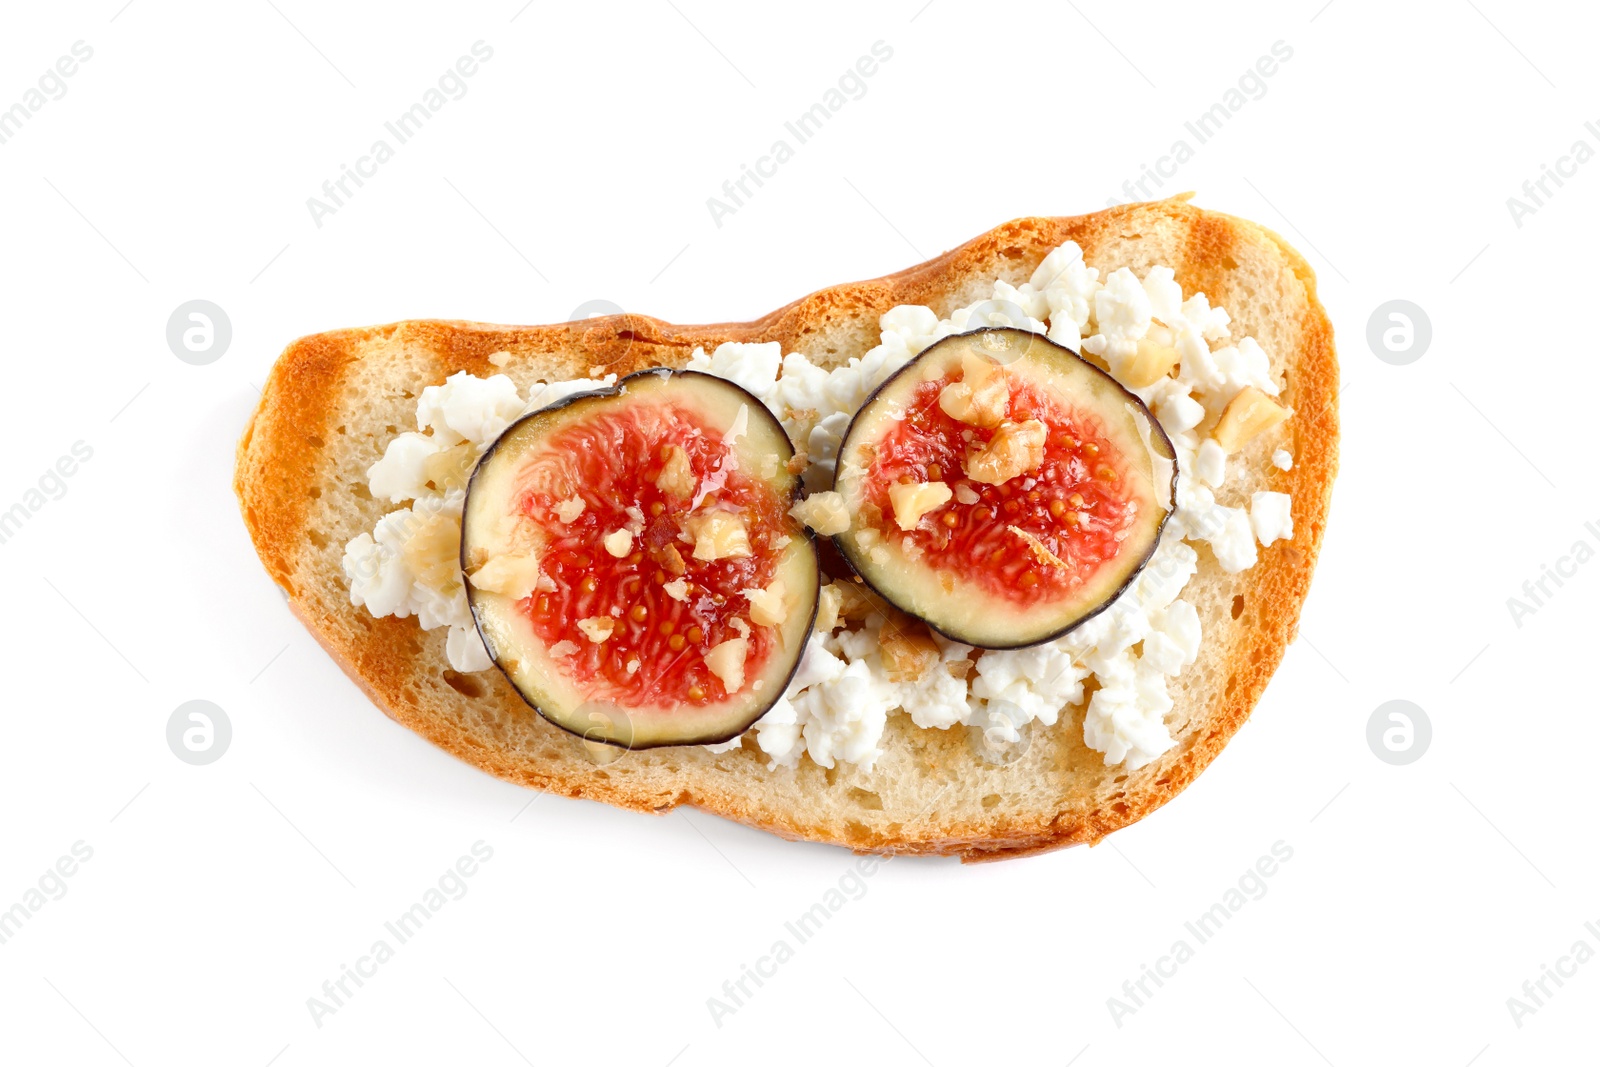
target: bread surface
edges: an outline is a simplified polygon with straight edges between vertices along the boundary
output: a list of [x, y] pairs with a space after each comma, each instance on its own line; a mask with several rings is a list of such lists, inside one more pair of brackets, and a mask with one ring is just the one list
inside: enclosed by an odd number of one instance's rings
[[[1325, 525], [1337, 459], [1337, 367], [1330, 325], [1307, 262], [1278, 236], [1254, 223], [1199, 209], [1178, 198], [1072, 217], [1016, 219], [925, 263], [886, 277], [823, 289], [753, 322], [679, 326], [636, 314], [530, 328], [428, 320], [317, 334], [292, 343], [277, 361], [238, 449], [235, 483], [244, 518], [263, 563], [307, 628], [381, 710], [446, 751], [499, 777], [540, 790], [658, 814], [685, 803], [780, 835], [877, 852], [955, 854], [968, 861], [1013, 856], [1097, 840], [1155, 810], [1194, 780], [1247, 718], [1293, 637]], [[1176, 706], [1167, 719], [1177, 744], [1157, 761], [1135, 771], [1109, 766], [1082, 741], [1083, 706], [1066, 709], [1055, 728], [1035, 727], [1028, 750], [1014, 763], [991, 766], [972, 755], [966, 728], [920, 729], [903, 714], [891, 714], [876, 767], [770, 769], [753, 743], [718, 756], [697, 747], [628, 752], [605, 766], [593, 762], [580, 741], [537, 716], [497, 671], [458, 675], [445, 660], [445, 628], [425, 633], [413, 618], [376, 618], [352, 604], [340, 564], [345, 543], [394, 507], [366, 492], [365, 472], [397, 433], [415, 428], [416, 397], [454, 372], [508, 374], [524, 391], [531, 383], [686, 363], [694, 349], [727, 341], [776, 342], [824, 366], [838, 365], [878, 343], [878, 316], [898, 304], [926, 304], [941, 316], [989, 295], [995, 277], [1020, 285], [1051, 249], [1073, 239], [1103, 276], [1118, 267], [1172, 266], [1186, 296], [1200, 291], [1232, 314], [1234, 336], [1254, 336], [1269, 355], [1294, 417], [1235, 456], [1219, 504], [1248, 505], [1250, 493], [1268, 488], [1291, 494], [1294, 538], [1261, 549], [1256, 567], [1228, 576], [1202, 543], [1198, 571], [1182, 595], [1199, 610], [1204, 637], [1197, 662], [1168, 684]], [[1275, 469], [1268, 457], [1280, 446], [1294, 454], [1292, 471]]]

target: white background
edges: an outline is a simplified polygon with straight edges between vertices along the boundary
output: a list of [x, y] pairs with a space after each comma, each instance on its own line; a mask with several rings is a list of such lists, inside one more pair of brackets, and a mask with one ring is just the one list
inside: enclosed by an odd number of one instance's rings
[[[1506, 1001], [1600, 922], [1600, 869], [1593, 852], [1595, 563], [1587, 563], [1518, 627], [1505, 602], [1581, 539], [1600, 547], [1592, 437], [1597, 163], [1584, 166], [1518, 227], [1505, 202], [1599, 120], [1592, 40], [1577, 5], [1471, 2], [1205, 5], [883, 3], [768, 6], [653, 0], [603, 14], [543, 0], [426, 6], [99, 0], [13, 9], [0, 36], [0, 107], [12, 105], [79, 39], [94, 55], [0, 151], [6, 329], [0, 511], [20, 501], [78, 440], [94, 454], [0, 551], [7, 637], [0, 910], [19, 901], [78, 840], [94, 854], [0, 951], [0, 1059], [85, 1064], [573, 1063], [1038, 1063], [1511, 1064], [1591, 1058], [1600, 962], [1586, 964], [1518, 1027]], [[1015, 216], [1099, 209], [1281, 39], [1294, 55], [1166, 187], [1283, 232], [1315, 266], [1341, 351], [1344, 441], [1331, 523], [1300, 636], [1251, 720], [1201, 780], [1169, 806], [1098, 847], [985, 866], [896, 859], [719, 1028], [706, 1005], [852, 866], [841, 850], [789, 843], [691, 811], [657, 819], [526, 793], [445, 756], [371, 707], [292, 618], [253, 556], [230, 489], [233, 449], [275, 355], [297, 335], [428, 315], [522, 324], [559, 321], [592, 298], [680, 322], [752, 318], [819, 286], [903, 268]], [[305, 205], [480, 38], [495, 50], [466, 88], [319, 229]], [[881, 39], [894, 54], [821, 132], [719, 228], [705, 203]], [[467, 888], [319, 1027], [306, 1005], [480, 839], [494, 850]], [[1280, 840], [1294, 857], [1138, 1011], [1115, 1022], [1107, 1005]], [[165, 344], [167, 316], [193, 298], [215, 301], [232, 319], [232, 346], [209, 367], [181, 363]], [[1387, 766], [1367, 748], [1367, 718], [1389, 699], [1414, 700], [1433, 722], [1432, 747], [1411, 766]], [[224, 707], [234, 738], [220, 762], [193, 768], [167, 749], [167, 717], [191, 698]], [[1434, 338], [1412, 365], [1381, 363], [1365, 342], [1371, 311], [1397, 297], [1425, 308]]]

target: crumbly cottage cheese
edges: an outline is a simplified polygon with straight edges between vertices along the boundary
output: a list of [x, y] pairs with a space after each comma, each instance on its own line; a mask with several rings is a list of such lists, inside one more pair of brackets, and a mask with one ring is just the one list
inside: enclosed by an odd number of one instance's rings
[[[497, 374], [484, 380], [462, 372], [422, 391], [416, 411], [420, 432], [404, 432], [391, 441], [382, 458], [367, 471], [370, 494], [394, 503], [411, 500], [411, 505], [388, 513], [373, 530], [348, 542], [342, 565], [350, 585], [352, 602], [376, 616], [415, 617], [424, 630], [449, 626], [445, 649], [452, 668], [463, 673], [487, 670], [493, 666], [476, 629], [457, 564], [465, 477], [485, 449], [521, 415], [583, 391], [614, 383], [615, 377], [535, 386], [526, 401], [510, 378]], [[453, 449], [463, 450], [460, 456], [447, 455]]]
[[[1179, 474], [1175, 510], [1154, 556], [1135, 582], [1102, 612], [1056, 641], [1018, 650], [982, 651], [934, 635], [938, 659], [910, 681], [884, 664], [877, 616], [855, 627], [839, 622], [813, 635], [787, 692], [753, 728], [754, 740], [773, 767], [796, 767], [803, 755], [828, 768], [842, 761], [869, 769], [883, 753], [882, 740], [889, 714], [906, 714], [921, 728], [977, 727], [998, 741], [1017, 741], [1028, 728], [1055, 726], [1064, 709], [1082, 703], [1086, 681], [1096, 684], [1084, 713], [1083, 740], [1109, 763], [1137, 769], [1174, 745], [1164, 719], [1173, 707], [1166, 683], [1195, 662], [1202, 637], [1198, 611], [1180, 595], [1199, 564], [1192, 542], [1205, 542], [1226, 572], [1236, 573], [1256, 564], [1258, 547], [1293, 535], [1288, 495], [1256, 492], [1248, 509], [1219, 505], [1213, 492], [1225, 486], [1229, 463], [1226, 451], [1197, 428], [1215, 423], [1236, 395], [1250, 386], [1274, 398], [1280, 391], [1266, 353], [1248, 336], [1230, 343], [1229, 315], [1198, 293], [1185, 299], [1170, 267], [1154, 267], [1142, 278], [1123, 268], [1102, 279], [1071, 241], [1050, 253], [1022, 286], [995, 281], [991, 296], [941, 319], [926, 306], [898, 306], [880, 317], [880, 344], [842, 366], [826, 369], [776, 343], [719, 345], [711, 354], [697, 348], [687, 367], [730, 379], [765, 402], [811, 461], [804, 480], [812, 490], [828, 487], [847, 423], [872, 390], [927, 346], [946, 336], [983, 326], [1010, 326], [1036, 331], [1100, 361], [1124, 383], [1146, 337], [1177, 349], [1177, 373], [1132, 391], [1148, 405], [1174, 443]], [[502, 374], [483, 380], [460, 374], [424, 391], [418, 405], [419, 432], [401, 434], [368, 473], [371, 492], [394, 502], [412, 501], [351, 542], [344, 558], [353, 601], [379, 615], [416, 616], [423, 627], [450, 626], [446, 650], [456, 671], [485, 670], [491, 665], [475, 632], [458, 571], [451, 581], [406, 540], [421, 525], [452, 516], [458, 539], [462, 492], [429, 479], [430, 458], [455, 447], [476, 456], [519, 415], [598, 384], [585, 380], [536, 386], [525, 400]], [[722, 751], [744, 743], [738, 738], [712, 749]]]

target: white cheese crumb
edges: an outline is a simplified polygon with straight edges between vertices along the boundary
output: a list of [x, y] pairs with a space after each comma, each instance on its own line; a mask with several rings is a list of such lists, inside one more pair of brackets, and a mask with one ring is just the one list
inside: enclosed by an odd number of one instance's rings
[[580, 497], [575, 495], [558, 503], [555, 508], [556, 516], [564, 523], [571, 523], [585, 510], [586, 504]]
[[608, 554], [616, 558], [625, 558], [631, 550], [633, 534], [627, 529], [619, 529], [603, 537], [603, 544]]
[[441, 438], [414, 432], [405, 432], [391, 440], [382, 458], [367, 470], [368, 488], [372, 496], [396, 503], [415, 498], [426, 491], [426, 466], [429, 459], [440, 452], [444, 446]]
[[1290, 452], [1282, 448], [1275, 450], [1272, 456], [1272, 462], [1274, 466], [1283, 471], [1288, 471], [1292, 469], [1293, 463], [1293, 458]]
[[688, 582], [681, 577], [670, 582], [665, 583], [662, 587], [664, 592], [672, 598], [681, 602], [688, 602]]
[[462, 673], [470, 673], [488, 670], [494, 665], [492, 661], [475, 626], [452, 625], [447, 634], [446, 650], [448, 659], [453, 669]]
[[523, 412], [524, 404], [515, 384], [506, 375], [496, 374], [486, 378], [478, 378], [463, 371], [449, 377], [443, 385], [424, 387], [417, 405], [418, 429], [430, 431], [442, 446], [456, 445], [464, 440], [483, 447], [494, 440]]
[[1255, 535], [1262, 545], [1269, 545], [1280, 539], [1289, 540], [1293, 539], [1293, 523], [1291, 511], [1291, 499], [1288, 494], [1277, 492], [1257, 492], [1252, 495], [1250, 507], [1250, 519]]
[[579, 651], [579, 647], [575, 642], [568, 640], [562, 640], [550, 646], [549, 653], [552, 657], [561, 658], [573, 655]]
[[1225, 482], [1227, 453], [1214, 439], [1208, 438], [1202, 441], [1195, 457], [1194, 472], [1196, 476], [1213, 488], [1220, 488]]
[[1215, 556], [1225, 571], [1231, 574], [1245, 570], [1257, 562], [1257, 554], [1250, 517], [1244, 509], [1213, 505], [1211, 512], [1211, 519], [1216, 531], [1206, 538]]

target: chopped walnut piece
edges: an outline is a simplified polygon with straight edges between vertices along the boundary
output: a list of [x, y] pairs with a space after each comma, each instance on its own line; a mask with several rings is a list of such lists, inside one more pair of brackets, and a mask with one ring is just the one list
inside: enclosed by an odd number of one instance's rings
[[837, 590], [840, 598], [840, 604], [838, 610], [838, 618], [843, 621], [864, 621], [876, 610], [862, 585], [847, 581], [835, 580], [825, 588]]
[[1007, 529], [1014, 534], [1023, 539], [1032, 553], [1039, 562], [1054, 567], [1066, 568], [1067, 564], [1057, 556], [1035, 536], [1015, 525], [1008, 525]]
[[952, 498], [953, 493], [950, 487], [942, 481], [898, 484], [890, 487], [888, 493], [897, 525], [903, 531], [913, 530], [925, 514], [942, 506]]
[[890, 681], [898, 683], [913, 681], [921, 678], [928, 668], [939, 660], [940, 650], [925, 624], [898, 611], [891, 611], [879, 632], [879, 651]]
[[786, 587], [782, 579], [775, 579], [765, 588], [750, 588], [740, 591], [750, 602], [750, 618], [755, 624], [765, 626], [780, 626], [787, 618], [789, 611], [785, 598]]
[[965, 473], [974, 481], [997, 486], [1013, 478], [1038, 468], [1043, 459], [1046, 429], [1043, 423], [1034, 418], [1021, 423], [1007, 422], [1001, 425], [987, 444], [966, 458]]
[[684, 575], [687, 570], [686, 564], [675, 545], [667, 544], [657, 552], [657, 557], [668, 575], [679, 576]]
[[740, 637], [721, 642], [707, 651], [703, 658], [709, 671], [721, 680], [726, 691], [730, 694], [737, 693], [744, 685], [744, 670], [749, 644], [748, 638]]
[[1150, 336], [1138, 340], [1135, 354], [1125, 363], [1120, 377], [1125, 386], [1136, 389], [1146, 388], [1166, 376], [1179, 361], [1179, 353], [1171, 344]]
[[655, 481], [656, 488], [665, 494], [682, 499], [686, 499], [692, 496], [697, 486], [697, 482], [685, 451], [681, 446], [674, 444], [667, 447], [667, 455], [660, 474]]
[[477, 448], [468, 441], [436, 453], [424, 459], [423, 472], [426, 480], [439, 492], [447, 492], [464, 487], [477, 460]]
[[540, 573], [537, 559], [530, 556], [502, 555], [492, 557], [470, 575], [469, 580], [473, 586], [486, 592], [504, 595], [516, 600], [524, 599], [534, 591], [538, 584]]
[[453, 515], [438, 511], [428, 516], [411, 532], [402, 549], [402, 554], [407, 566], [420, 584], [442, 594], [452, 594], [460, 586], [460, 513]]
[[818, 606], [813, 629], [819, 633], [830, 633], [840, 625], [840, 612], [843, 601], [842, 593], [836, 584], [829, 584], [822, 587], [819, 592]]
[[820, 535], [827, 536], [844, 532], [850, 525], [849, 515], [841, 494], [834, 491], [825, 491], [810, 494], [791, 508], [789, 514]]
[[1229, 402], [1212, 434], [1217, 443], [1227, 453], [1233, 453], [1257, 435], [1280, 424], [1289, 417], [1289, 411], [1255, 386], [1246, 386]]
[[1009, 400], [1009, 387], [1003, 369], [972, 353], [962, 355], [962, 380], [947, 384], [939, 394], [939, 406], [950, 417], [969, 424], [987, 428], [998, 426], [1004, 420]]
[[693, 558], [703, 561], [714, 561], [719, 559], [749, 557], [752, 553], [747, 531], [743, 519], [736, 514], [726, 511], [714, 511], [691, 516], [686, 523], [686, 531], [694, 541]]

